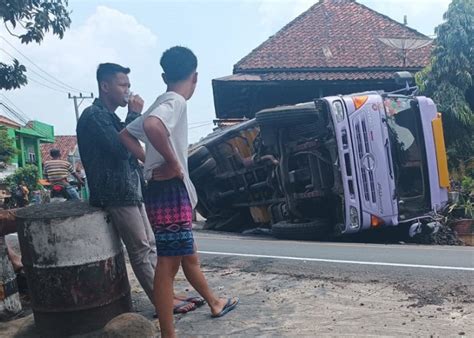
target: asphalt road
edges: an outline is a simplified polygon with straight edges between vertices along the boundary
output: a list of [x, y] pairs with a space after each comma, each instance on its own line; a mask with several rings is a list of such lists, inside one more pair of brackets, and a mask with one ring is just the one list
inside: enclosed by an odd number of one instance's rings
[[276, 240], [271, 237], [237, 235], [203, 231], [195, 231], [195, 237], [203, 266], [223, 269], [232, 268], [247, 272], [280, 274], [304, 279], [325, 280], [346, 284], [353, 283], [382, 283], [391, 285], [409, 295], [417, 305], [434, 304], [441, 304], [447, 299], [454, 299], [461, 302], [470, 303], [474, 300], [474, 248], [458, 246], [438, 246], [381, 244], [344, 243], [293, 241]]
[[474, 272], [474, 248], [457, 246], [390, 245], [351, 243], [312, 242], [300, 241], [285, 241], [268, 238], [254, 237], [206, 232], [200, 232], [196, 236], [201, 254], [221, 256], [287, 260], [306, 262], [314, 262], [328, 264], [339, 264], [341, 269], [343, 265], [388, 266], [399, 268], [407, 268], [445, 270]]

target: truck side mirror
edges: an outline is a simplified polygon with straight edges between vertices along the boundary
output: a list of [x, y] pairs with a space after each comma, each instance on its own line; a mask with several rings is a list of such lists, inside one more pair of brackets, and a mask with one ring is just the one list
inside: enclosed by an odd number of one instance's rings
[[402, 86], [406, 86], [408, 83], [408, 86], [413, 85], [415, 84], [414, 77], [410, 72], [406, 71], [402, 71], [398, 72], [395, 72], [394, 75], [395, 82], [396, 84]]

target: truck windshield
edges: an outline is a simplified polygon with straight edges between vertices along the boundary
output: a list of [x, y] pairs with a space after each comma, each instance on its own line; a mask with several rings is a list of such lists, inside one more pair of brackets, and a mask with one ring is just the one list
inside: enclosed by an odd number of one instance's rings
[[399, 205], [399, 211], [401, 219], [407, 218], [427, 209], [429, 205], [428, 179], [425, 154], [425, 148], [420, 114], [415, 101], [411, 98], [405, 97], [385, 97], [384, 102], [391, 145], [391, 150], [395, 176]]

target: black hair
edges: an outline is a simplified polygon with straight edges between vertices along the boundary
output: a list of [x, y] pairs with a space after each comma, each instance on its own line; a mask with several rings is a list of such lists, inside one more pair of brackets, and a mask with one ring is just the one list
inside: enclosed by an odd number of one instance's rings
[[118, 73], [130, 74], [130, 68], [121, 66], [121, 65], [116, 64], [112, 63], [103, 63], [98, 66], [96, 74], [97, 81], [99, 84], [103, 81], [107, 81]]
[[53, 158], [60, 157], [61, 155], [60, 150], [58, 149], [54, 148], [49, 151], [51, 152], [49, 152], [51, 157]]
[[185, 47], [179, 46], [175, 46], [165, 51], [162, 56], [160, 60], [160, 64], [166, 76], [167, 81], [172, 83], [180, 81], [185, 79], [194, 72], [197, 68], [197, 59], [193, 52], [189, 49]]

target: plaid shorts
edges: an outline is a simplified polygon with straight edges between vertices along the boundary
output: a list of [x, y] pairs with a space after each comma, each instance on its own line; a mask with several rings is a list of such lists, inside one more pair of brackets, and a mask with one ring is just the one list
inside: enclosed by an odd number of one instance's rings
[[157, 256], [182, 256], [194, 254], [194, 240], [192, 230], [192, 206], [185, 186], [182, 180], [176, 178], [165, 181], [152, 181], [148, 184], [145, 195], [145, 204], [147, 215], [155, 235], [157, 251]]

